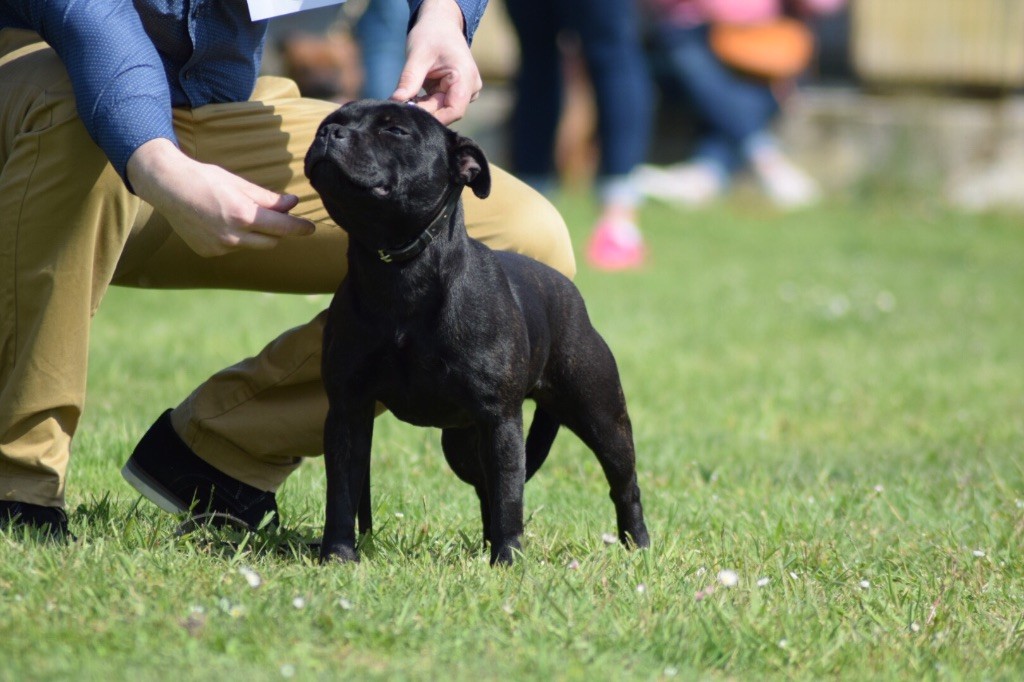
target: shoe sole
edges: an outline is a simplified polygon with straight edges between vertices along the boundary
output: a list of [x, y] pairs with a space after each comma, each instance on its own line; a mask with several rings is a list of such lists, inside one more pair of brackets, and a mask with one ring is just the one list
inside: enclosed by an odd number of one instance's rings
[[130, 459], [121, 470], [122, 477], [144, 497], [164, 511], [174, 514], [186, 512], [190, 510], [178, 501], [174, 496]]

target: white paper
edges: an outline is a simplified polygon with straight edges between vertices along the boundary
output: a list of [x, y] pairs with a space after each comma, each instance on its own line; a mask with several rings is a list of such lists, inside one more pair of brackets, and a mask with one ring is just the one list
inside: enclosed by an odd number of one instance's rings
[[247, 0], [251, 19], [257, 21], [300, 11], [332, 5], [342, 4], [345, 0]]

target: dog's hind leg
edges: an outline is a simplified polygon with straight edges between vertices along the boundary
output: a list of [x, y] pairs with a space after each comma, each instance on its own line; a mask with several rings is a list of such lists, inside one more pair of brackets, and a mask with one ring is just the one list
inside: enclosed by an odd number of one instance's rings
[[594, 452], [601, 465], [610, 487], [610, 496], [615, 506], [619, 539], [626, 546], [647, 547], [650, 543], [644, 519], [635, 465], [635, 452], [630, 422], [623, 401], [621, 409], [583, 417], [576, 423], [566, 423]]
[[552, 413], [538, 405], [534, 414], [525, 444], [526, 456], [526, 480], [529, 481], [546, 460], [561, 423]]
[[601, 362], [592, 362], [586, 371], [573, 372], [569, 381], [561, 385], [554, 396], [559, 417], [594, 453], [599, 461], [610, 487], [610, 496], [615, 507], [620, 541], [627, 546], [646, 547], [651, 543], [644, 520], [636, 471], [636, 458], [631, 424], [614, 359], [604, 343], [599, 338], [590, 353], [605, 355]]
[[442, 449], [449, 466], [460, 479], [474, 487], [479, 500], [483, 527], [483, 539], [485, 549], [490, 540], [490, 509], [486, 489], [486, 484], [480, 459], [478, 430], [474, 427], [467, 428], [448, 428], [442, 430]]

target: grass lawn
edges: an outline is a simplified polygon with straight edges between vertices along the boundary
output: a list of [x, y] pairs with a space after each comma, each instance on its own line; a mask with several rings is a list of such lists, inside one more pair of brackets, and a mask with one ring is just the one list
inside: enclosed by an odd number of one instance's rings
[[[322, 459], [310, 459], [278, 493], [288, 531], [282, 538], [208, 533], [176, 538], [176, 521], [135, 496], [117, 471], [148, 424], [214, 370], [256, 351], [279, 331], [312, 317], [329, 299], [226, 292], [111, 291], [95, 321], [88, 406], [75, 448], [67, 498], [77, 545], [52, 549], [0, 534], [0, 680], [63, 679], [414, 679], [919, 678], [1020, 679], [1024, 641], [1024, 229], [1018, 216], [970, 217], [946, 212], [925, 201], [844, 201], [788, 217], [744, 201], [683, 215], [653, 206], [644, 215], [653, 261], [644, 272], [608, 276], [582, 268], [578, 278], [595, 322], [617, 355], [636, 434], [641, 485], [653, 547], [635, 554], [601, 540], [614, 529], [614, 514], [596, 460], [570, 433], [562, 432], [549, 461], [527, 488], [525, 558], [508, 570], [491, 570], [480, 547], [476, 497], [447, 470], [436, 431], [416, 429], [382, 416], [374, 438], [376, 536], [358, 566], [319, 567], [297, 539], [319, 537], [323, 500]], [[587, 201], [569, 196], [561, 203], [580, 251], [593, 215]]]

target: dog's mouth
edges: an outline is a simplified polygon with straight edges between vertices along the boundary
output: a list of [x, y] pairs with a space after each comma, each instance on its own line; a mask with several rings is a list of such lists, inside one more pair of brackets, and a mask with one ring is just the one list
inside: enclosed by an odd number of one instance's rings
[[344, 178], [352, 189], [360, 193], [367, 194], [377, 199], [385, 199], [389, 197], [393, 190], [393, 186], [384, 182], [379, 179], [370, 180], [362, 179], [343, 174]]
[[388, 178], [375, 167], [363, 167], [356, 165], [349, 167], [338, 165], [338, 174], [355, 190], [380, 199], [387, 198], [392, 192], [394, 188]]
[[324, 186], [337, 186], [340, 179], [342, 188], [346, 187], [357, 192], [368, 194], [376, 198], [383, 199], [390, 196], [394, 188], [390, 183], [372, 168], [361, 167], [356, 165], [350, 167], [332, 160], [329, 155], [324, 155], [309, 164], [307, 175], [315, 185], [322, 182]]

